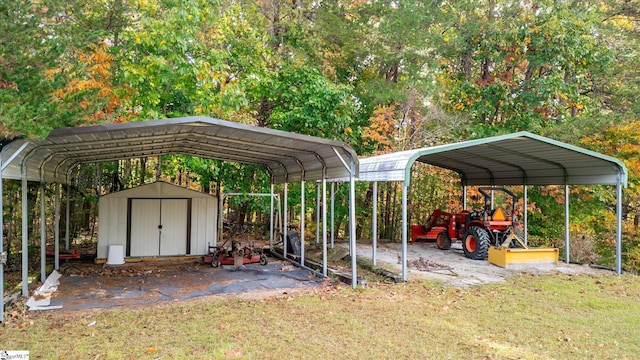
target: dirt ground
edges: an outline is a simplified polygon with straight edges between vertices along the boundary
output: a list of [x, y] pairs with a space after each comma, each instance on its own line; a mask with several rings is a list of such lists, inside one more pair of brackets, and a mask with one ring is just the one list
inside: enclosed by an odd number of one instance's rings
[[[408, 280], [425, 279], [439, 280], [455, 286], [465, 286], [499, 282], [503, 282], [509, 277], [524, 274], [550, 274], [555, 273], [578, 274], [610, 274], [611, 271], [594, 268], [588, 265], [566, 264], [561, 261], [556, 265], [533, 265], [513, 267], [506, 269], [491, 264], [487, 261], [472, 260], [465, 257], [460, 243], [453, 243], [451, 249], [445, 251], [437, 249], [434, 242], [418, 242], [407, 244], [407, 255]], [[401, 274], [401, 260], [402, 248], [400, 243], [379, 243], [377, 249], [377, 266], [396, 273]], [[357, 244], [357, 257], [372, 258], [372, 249], [371, 244]]]

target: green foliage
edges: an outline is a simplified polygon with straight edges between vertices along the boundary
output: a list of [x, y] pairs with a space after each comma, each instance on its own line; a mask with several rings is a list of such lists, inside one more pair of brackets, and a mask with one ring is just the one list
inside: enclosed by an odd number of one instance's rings
[[345, 130], [352, 125], [355, 108], [353, 101], [349, 97], [349, 87], [332, 84], [316, 70], [311, 68], [290, 66], [280, 70], [272, 88], [265, 89], [268, 94], [272, 94], [272, 102], [276, 104], [268, 120], [269, 127], [309, 135], [335, 139], [345, 139]]
[[252, 19], [251, 7], [243, 9], [240, 3], [232, 3], [229, 7], [197, 0], [175, 3], [146, 2], [137, 9], [140, 14], [134, 25], [123, 32], [120, 46], [114, 48], [119, 59], [117, 81], [134, 91], [128, 110], [141, 119], [175, 117], [196, 114], [206, 114], [226, 118], [243, 117], [237, 114], [244, 107], [248, 105], [242, 80], [250, 82], [246, 76], [254, 76], [261, 71], [264, 44], [259, 43], [262, 37], [258, 28], [250, 26]]
[[640, 241], [637, 236], [637, 234], [625, 245], [625, 250], [623, 254], [623, 268], [627, 271], [631, 272], [635, 274], [640, 274]]
[[531, 243], [537, 245], [557, 245], [564, 236], [564, 207], [563, 194], [558, 188], [540, 187], [535, 187], [529, 187], [528, 192], [528, 203], [530, 207], [528, 218], [528, 232], [531, 239]]
[[45, 136], [51, 128], [63, 126], [66, 117], [72, 117], [78, 114], [59, 113], [58, 104], [51, 101], [53, 91], [63, 86], [65, 80], [60, 76], [47, 76], [47, 72], [54, 72], [60, 65], [58, 61], [64, 52], [63, 40], [57, 32], [63, 28], [56, 28], [52, 17], [57, 8], [49, 8], [42, 4], [16, 0], [10, 0], [0, 3], [0, 31], [3, 35], [3, 39], [0, 43], [0, 117], [4, 126], [3, 133], [8, 134], [17, 132], [34, 136]]
[[221, 164], [220, 174], [226, 181], [222, 182], [226, 192], [239, 192], [243, 193], [260, 192], [264, 193], [269, 191], [269, 183], [270, 179], [265, 169], [261, 167], [250, 165], [245, 165], [241, 164], [225, 162]]
[[450, 172], [446, 171], [430, 166], [421, 166], [417, 164], [413, 167], [411, 183], [411, 190], [409, 198], [410, 204], [411, 224], [424, 224], [435, 209], [440, 209], [447, 212], [458, 212], [462, 210], [462, 190], [456, 176]]
[[608, 67], [602, 69], [602, 74], [596, 88], [601, 99], [602, 105], [607, 111], [608, 116], [615, 119], [619, 122], [637, 121], [640, 110], [640, 103], [634, 100], [640, 91], [640, 70], [635, 64], [637, 60], [637, 50], [640, 46], [640, 35], [638, 1], [624, 1], [604, 0], [599, 2], [599, 9], [602, 13], [603, 20], [598, 27], [598, 32], [609, 45], [613, 53], [613, 60]]
[[[364, 1], [278, 2], [225, 0], [75, 1], [48, 0], [43, 2], [8, 0], [0, 4], [0, 131], [6, 138], [19, 134], [42, 138], [53, 128], [119, 121], [202, 115], [349, 142], [362, 155], [429, 146], [521, 130], [527, 130], [620, 158], [629, 168], [629, 187], [624, 192], [624, 212], [632, 217], [640, 212], [638, 188], [638, 118], [640, 103], [635, 99], [640, 88], [637, 61], [639, 40], [637, 1], [466, 1]], [[202, 159], [175, 156], [162, 158], [161, 177], [207, 191], [268, 192], [269, 176], [263, 169]], [[613, 200], [610, 188], [591, 187], [571, 190], [571, 232], [592, 236], [607, 257]], [[457, 209], [458, 180], [440, 171], [419, 171], [412, 183], [411, 198], [413, 219], [422, 219], [435, 208]], [[555, 243], [564, 236], [562, 191], [552, 187], [531, 187], [530, 234], [543, 243]], [[96, 168], [88, 167], [79, 174], [79, 188], [107, 191], [120, 179], [128, 186], [156, 178], [157, 158], [101, 165], [101, 181], [96, 181]], [[381, 212], [389, 238], [398, 219], [398, 187], [385, 185]], [[358, 230], [369, 228], [370, 203], [365, 184], [358, 184]], [[340, 227], [346, 223], [348, 193], [338, 186], [337, 221]], [[299, 212], [300, 186], [290, 186], [290, 206]], [[315, 199], [313, 185], [307, 184], [306, 196]], [[633, 259], [635, 241], [626, 250]]]
[[554, 127], [572, 117], [587, 117], [597, 111], [597, 104], [591, 95], [594, 79], [601, 75], [611, 61], [611, 55], [607, 45], [597, 35], [595, 29], [600, 20], [597, 12], [588, 6], [584, 7], [562, 2], [508, 3], [503, 5], [492, 1], [472, 4], [463, 2], [458, 10], [464, 13], [446, 32], [442, 49], [447, 58], [442, 60], [440, 83], [454, 91], [444, 91], [442, 100], [452, 110], [468, 112], [473, 117], [475, 125], [470, 131], [476, 131], [481, 136], [491, 133], [522, 130], [532, 131], [537, 133], [550, 132]]
[[195, 157], [185, 157], [184, 161], [185, 163], [185, 167], [192, 176], [191, 180], [199, 183], [201, 188], [206, 190], [210, 188], [211, 182], [218, 180], [221, 172], [222, 165], [220, 161]]
[[198, 23], [201, 15], [197, 8], [197, 1], [185, 1], [178, 5], [149, 2], [138, 9], [141, 13], [139, 21], [123, 33], [121, 46], [116, 48], [119, 61], [120, 76], [117, 80], [128, 86], [135, 92], [132, 97], [132, 103], [128, 105], [144, 119], [174, 117], [193, 113], [193, 105], [191, 99], [196, 88], [198, 67], [204, 66], [201, 56], [201, 49], [198, 42], [194, 41], [196, 36], [194, 24]]

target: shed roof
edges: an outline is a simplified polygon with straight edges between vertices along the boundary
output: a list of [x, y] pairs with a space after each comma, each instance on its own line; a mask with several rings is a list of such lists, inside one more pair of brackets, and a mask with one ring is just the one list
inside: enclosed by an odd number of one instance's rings
[[152, 199], [161, 198], [207, 198], [216, 199], [216, 197], [211, 194], [205, 192], [197, 191], [181, 186], [163, 181], [160, 180], [148, 183], [102, 195], [99, 200], [113, 198], [148, 198]]
[[617, 159], [578, 147], [527, 132], [519, 132], [510, 134], [444, 145], [410, 150], [392, 153], [360, 159], [359, 181], [403, 181], [409, 186], [411, 165], [416, 161], [433, 165], [454, 171], [460, 175], [464, 185], [556, 185], [560, 184], [579, 185], [614, 185], [620, 183], [626, 186], [628, 174], [625, 165]]
[[60, 129], [52, 130], [46, 139], [38, 140], [16, 140], [3, 147], [0, 156], [3, 178], [21, 179], [23, 164], [28, 180], [66, 183], [69, 170], [80, 164], [101, 162], [161, 155], [187, 155], [262, 166], [270, 172], [275, 183], [322, 179], [325, 172], [327, 177], [340, 177], [349, 176], [349, 165], [353, 163], [357, 172], [358, 159], [354, 150], [346, 144], [331, 140], [231, 122], [207, 117], [189, 117]]

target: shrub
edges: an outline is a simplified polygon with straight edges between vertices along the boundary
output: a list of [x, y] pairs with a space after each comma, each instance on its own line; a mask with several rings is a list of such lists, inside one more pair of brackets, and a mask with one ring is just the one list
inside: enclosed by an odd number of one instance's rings
[[623, 254], [623, 267], [625, 270], [635, 274], [640, 274], [640, 242], [633, 242], [626, 246], [626, 250]]
[[584, 263], [591, 263], [595, 261], [598, 257], [595, 248], [596, 240], [593, 235], [585, 234], [571, 234], [569, 238], [569, 244], [570, 248], [569, 250], [570, 260], [575, 262]]

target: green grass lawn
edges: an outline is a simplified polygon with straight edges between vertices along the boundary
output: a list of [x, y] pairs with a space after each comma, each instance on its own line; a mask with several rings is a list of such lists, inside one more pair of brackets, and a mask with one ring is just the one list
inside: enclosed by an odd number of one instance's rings
[[212, 297], [205, 300], [167, 303], [146, 308], [107, 310], [24, 312], [18, 307], [9, 309], [0, 335], [0, 350], [29, 350], [33, 359], [216, 359], [238, 358], [257, 359], [635, 359], [640, 358], [640, 278], [633, 276], [586, 276], [553, 275], [547, 276], [523, 275], [503, 283], [465, 288], [456, 288], [433, 282], [411, 282], [403, 284], [369, 283], [366, 289], [353, 290], [348, 286], [332, 286], [297, 294], [284, 294], [268, 298], [253, 300], [229, 297]]

